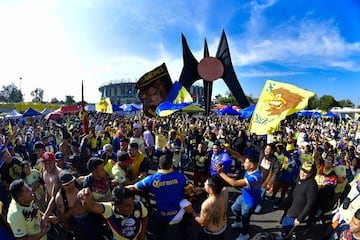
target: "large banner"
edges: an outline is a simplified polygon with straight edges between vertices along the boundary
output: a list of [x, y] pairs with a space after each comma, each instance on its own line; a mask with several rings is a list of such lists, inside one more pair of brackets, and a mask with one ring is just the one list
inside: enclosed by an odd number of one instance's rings
[[250, 132], [262, 135], [275, 132], [278, 128], [280, 121], [284, 119], [289, 115], [302, 110], [307, 106], [309, 98], [315, 95], [315, 93], [302, 89], [294, 85], [285, 83], [278, 82], [271, 80], [267, 80], [261, 94], [252, 117], [250, 125]]
[[138, 81], [136, 85], [138, 96], [140, 100], [143, 104], [143, 111], [145, 115], [152, 117], [156, 116], [156, 109], [160, 103], [164, 102], [173, 84], [165, 64], [164, 62], [163, 64], [148, 72], [143, 75]]

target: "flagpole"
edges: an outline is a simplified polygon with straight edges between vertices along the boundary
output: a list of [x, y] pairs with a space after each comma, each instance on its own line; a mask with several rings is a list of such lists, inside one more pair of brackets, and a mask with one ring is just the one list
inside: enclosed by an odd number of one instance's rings
[[82, 114], [83, 128], [83, 133], [86, 134], [88, 133], [88, 121], [87, 114], [85, 109], [84, 92], [83, 79], [82, 81], [81, 92], [82, 96], [81, 109]]

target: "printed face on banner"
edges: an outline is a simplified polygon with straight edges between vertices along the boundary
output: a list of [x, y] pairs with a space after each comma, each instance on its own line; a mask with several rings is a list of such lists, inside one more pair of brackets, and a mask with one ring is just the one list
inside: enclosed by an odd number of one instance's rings
[[136, 85], [138, 96], [140, 100], [143, 104], [143, 111], [145, 115], [150, 116], [156, 116], [156, 109], [166, 98], [172, 86], [172, 82], [169, 74], [166, 67], [165, 62], [163, 64], [151, 71], [143, 75], [139, 80]]

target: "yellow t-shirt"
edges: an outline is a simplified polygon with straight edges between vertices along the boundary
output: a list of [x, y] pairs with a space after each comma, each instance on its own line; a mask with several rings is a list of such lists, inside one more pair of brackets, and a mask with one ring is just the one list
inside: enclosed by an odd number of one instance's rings
[[130, 166], [129, 166], [131, 170], [131, 180], [134, 180], [139, 177], [140, 173], [140, 168], [141, 164], [146, 158], [146, 156], [142, 153], [139, 151], [138, 155], [136, 156]]
[[[41, 217], [40, 213], [38, 209], [32, 201], [29, 207], [19, 205], [14, 199], [12, 199], [8, 210], [7, 220], [11, 228], [13, 233], [16, 238], [20, 238], [37, 234], [41, 232], [41, 228], [40, 225], [41, 221]], [[46, 240], [47, 238], [46, 234], [39, 240]]]

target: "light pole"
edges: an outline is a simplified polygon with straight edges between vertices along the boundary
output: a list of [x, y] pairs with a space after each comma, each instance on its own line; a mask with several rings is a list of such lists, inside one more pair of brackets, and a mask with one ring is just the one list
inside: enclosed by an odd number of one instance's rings
[[20, 106], [19, 112], [21, 113], [21, 107], [22, 103], [21, 105], [22, 101], [22, 96], [21, 87], [21, 83], [22, 77], [20, 77], [19, 80], [20, 80], [20, 84], [19, 85], [21, 97]]

